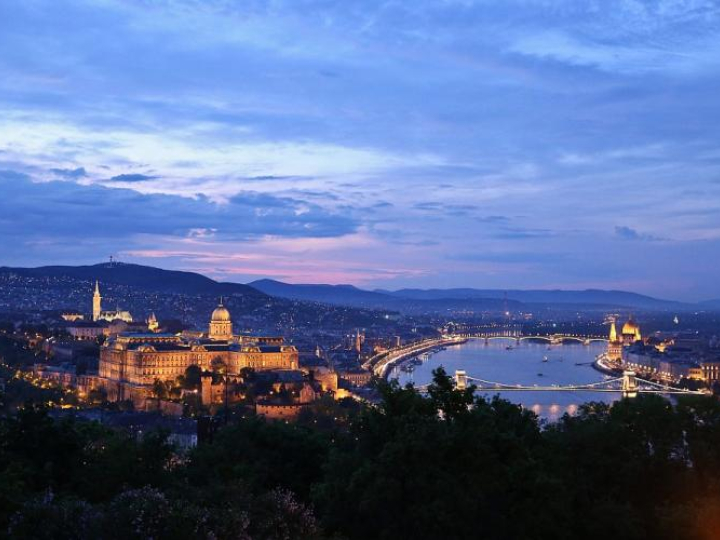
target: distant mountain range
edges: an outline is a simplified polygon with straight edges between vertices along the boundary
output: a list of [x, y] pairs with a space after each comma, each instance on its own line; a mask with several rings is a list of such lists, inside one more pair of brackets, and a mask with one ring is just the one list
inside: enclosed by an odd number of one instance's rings
[[720, 299], [694, 304], [690, 304], [660, 299], [630, 292], [613, 290], [502, 290], [463, 288], [437, 289], [365, 290], [349, 285], [305, 284], [291, 284], [269, 279], [259, 280], [246, 284], [219, 282], [197, 273], [171, 270], [126, 263], [103, 263], [89, 266], [49, 266], [34, 268], [20, 268], [0, 267], [0, 276], [12, 274], [28, 278], [45, 279], [66, 277], [91, 282], [97, 279], [102, 283], [122, 285], [166, 293], [177, 293], [189, 295], [241, 296], [258, 301], [269, 296], [300, 301], [414, 313], [437, 313], [461, 311], [492, 311], [528, 309], [555, 309], [638, 310], [681, 311], [695, 309], [720, 309]]
[[713, 299], [711, 300], [703, 301], [698, 304], [702, 309], [716, 310], [720, 310], [720, 299]]
[[[250, 282], [250, 286], [271, 296], [287, 298], [296, 300], [309, 301], [356, 307], [397, 311], [409, 313], [438, 312], [453, 310], [481, 310], [498, 311], [503, 309], [506, 303], [503, 299], [489, 298], [410, 298], [379, 291], [371, 291], [363, 290], [351, 285], [301, 284], [295, 285], [267, 279]], [[519, 308], [521, 303], [511, 300], [507, 303], [509, 308]]]
[[404, 311], [439, 311], [465, 309], [484, 310], [503, 309], [506, 304], [509, 309], [536, 307], [576, 309], [605, 309], [678, 310], [697, 309], [698, 305], [659, 299], [644, 295], [624, 291], [591, 289], [575, 291], [567, 290], [498, 290], [465, 288], [443, 289], [403, 289], [395, 291], [380, 290], [368, 291], [349, 285], [299, 284], [295, 285], [267, 279], [249, 282], [249, 285], [269, 295], [294, 299], [344, 305], [393, 309]]
[[589, 289], [585, 290], [501, 290], [462, 288], [454, 289], [403, 289], [385, 293], [398, 297], [429, 300], [445, 299], [449, 298], [460, 299], [494, 298], [499, 299], [505, 298], [528, 304], [563, 304], [586, 305], [612, 305], [650, 309], [679, 308], [683, 304], [679, 302], [658, 299], [644, 295], [625, 291]]

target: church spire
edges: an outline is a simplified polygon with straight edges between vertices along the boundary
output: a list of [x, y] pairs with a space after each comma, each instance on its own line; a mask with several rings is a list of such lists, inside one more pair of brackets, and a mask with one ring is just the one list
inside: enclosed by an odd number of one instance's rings
[[101, 304], [102, 298], [99, 287], [99, 282], [100, 281], [96, 280], [95, 288], [93, 296], [92, 308], [93, 306], [92, 315], [93, 321], [99, 320], [102, 310]]

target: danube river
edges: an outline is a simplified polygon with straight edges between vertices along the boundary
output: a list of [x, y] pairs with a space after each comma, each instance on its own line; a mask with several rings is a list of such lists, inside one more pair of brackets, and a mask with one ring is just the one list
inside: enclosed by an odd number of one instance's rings
[[[545, 342], [524, 340], [518, 343], [513, 339], [491, 339], [487, 345], [483, 339], [473, 339], [464, 344], [452, 346], [434, 353], [420, 365], [414, 366], [414, 371], [408, 372], [396, 367], [390, 373], [390, 378], [397, 378], [401, 384], [412, 381], [417, 387], [431, 382], [433, 369], [443, 366], [449, 375], [453, 376], [456, 369], [465, 370], [468, 376], [501, 383], [544, 386], [592, 383], [608, 378], [590, 366], [596, 356], [606, 349], [605, 342], [592, 342], [589, 346], [572, 341], [552, 346]], [[498, 393], [504, 398], [527, 407], [543, 418], [554, 420], [566, 413], [575, 413], [579, 404], [590, 401], [614, 401], [621, 397], [621, 393], [569, 392], [514, 391], [510, 392], [489, 392], [490, 396]]]

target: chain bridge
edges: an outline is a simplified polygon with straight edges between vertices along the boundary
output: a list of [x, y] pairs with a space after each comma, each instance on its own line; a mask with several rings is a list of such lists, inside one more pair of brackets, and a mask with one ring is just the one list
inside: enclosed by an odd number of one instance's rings
[[[701, 391], [695, 391], [673, 387], [640, 378], [632, 371], [624, 371], [622, 376], [591, 383], [562, 385], [529, 385], [505, 383], [487, 380], [467, 375], [464, 370], [455, 370], [455, 384], [458, 389], [466, 389], [470, 385], [474, 385], [477, 391], [484, 392], [536, 391], [549, 392], [591, 392], [622, 393], [624, 397], [636, 397], [638, 393], [681, 395], [706, 395]], [[422, 392], [427, 392], [427, 386], [422, 386], [417, 389]]]

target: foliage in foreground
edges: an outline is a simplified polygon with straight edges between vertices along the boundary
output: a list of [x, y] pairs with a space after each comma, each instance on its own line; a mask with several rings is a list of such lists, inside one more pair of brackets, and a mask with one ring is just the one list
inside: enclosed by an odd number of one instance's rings
[[377, 408], [324, 403], [322, 409], [293, 425], [246, 418], [221, 430], [210, 444], [201, 445], [179, 464], [162, 433], [137, 441], [95, 425], [51, 420], [43, 410], [30, 407], [0, 422], [0, 533], [16, 538], [421, 538], [520, 538], [535, 539], [614, 538], [717, 539], [720, 526], [720, 403], [710, 398], [685, 400], [674, 406], [659, 396], [645, 396], [613, 405], [585, 404], [577, 415], [543, 427], [532, 413], [498, 398], [488, 402], [474, 397], [472, 390], [456, 391], [445, 373], [438, 370], [428, 398], [394, 384], [382, 384], [383, 401]]

